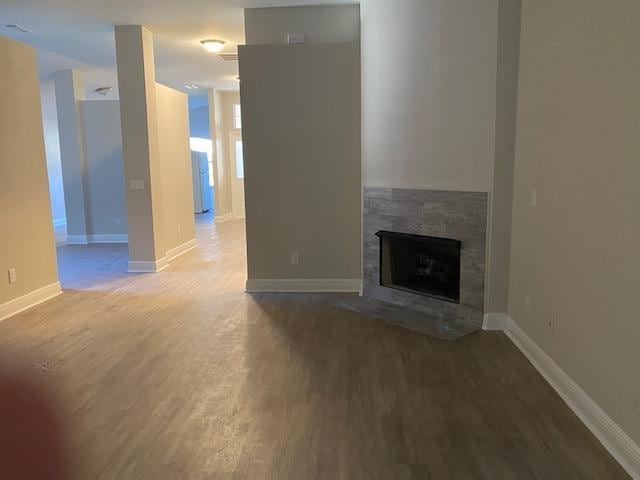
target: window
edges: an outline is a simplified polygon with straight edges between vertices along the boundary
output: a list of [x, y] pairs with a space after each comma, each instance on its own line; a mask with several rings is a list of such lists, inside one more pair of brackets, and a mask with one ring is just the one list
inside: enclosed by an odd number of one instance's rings
[[240, 104], [234, 104], [233, 107], [233, 112], [234, 128], [236, 129], [240, 129], [242, 128], [241, 123], [241, 108]]
[[242, 146], [242, 140], [237, 140], [233, 143], [235, 143], [236, 177], [238, 179], [243, 179], [244, 177], [243, 151]]

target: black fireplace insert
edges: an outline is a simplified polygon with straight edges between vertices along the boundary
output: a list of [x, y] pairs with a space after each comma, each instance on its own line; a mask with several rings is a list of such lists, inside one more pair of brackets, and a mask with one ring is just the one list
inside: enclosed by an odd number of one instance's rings
[[387, 287], [436, 298], [450, 302], [459, 303], [460, 297], [460, 260], [461, 242], [457, 240], [386, 231], [380, 231], [375, 234], [380, 238], [380, 285]]

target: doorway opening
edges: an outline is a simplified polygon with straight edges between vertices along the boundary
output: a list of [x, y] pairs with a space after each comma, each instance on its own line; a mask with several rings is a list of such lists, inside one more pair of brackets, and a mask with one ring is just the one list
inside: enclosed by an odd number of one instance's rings
[[244, 163], [242, 137], [242, 125], [239, 90], [206, 89], [189, 95], [189, 108], [194, 200], [194, 212], [199, 223], [223, 222], [234, 219], [245, 220], [244, 195]]

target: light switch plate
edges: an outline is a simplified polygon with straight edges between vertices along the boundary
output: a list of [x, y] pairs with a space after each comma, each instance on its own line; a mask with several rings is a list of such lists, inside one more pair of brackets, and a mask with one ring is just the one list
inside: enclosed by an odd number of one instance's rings
[[15, 268], [10, 268], [8, 271], [8, 275], [9, 283], [11, 284], [16, 282], [17, 281], [17, 277]]

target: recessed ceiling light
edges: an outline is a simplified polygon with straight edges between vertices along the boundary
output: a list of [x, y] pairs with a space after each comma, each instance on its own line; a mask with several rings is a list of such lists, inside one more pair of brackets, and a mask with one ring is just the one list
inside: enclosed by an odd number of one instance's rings
[[225, 42], [221, 40], [211, 39], [206, 39], [208, 40], [203, 40], [200, 42], [205, 49], [209, 52], [213, 53], [217, 53], [221, 51], [223, 48], [225, 44]]
[[189, 85], [184, 85], [184, 89], [185, 88], [189, 90], [194, 90], [199, 88], [197, 85], [193, 84], [187, 84]]

